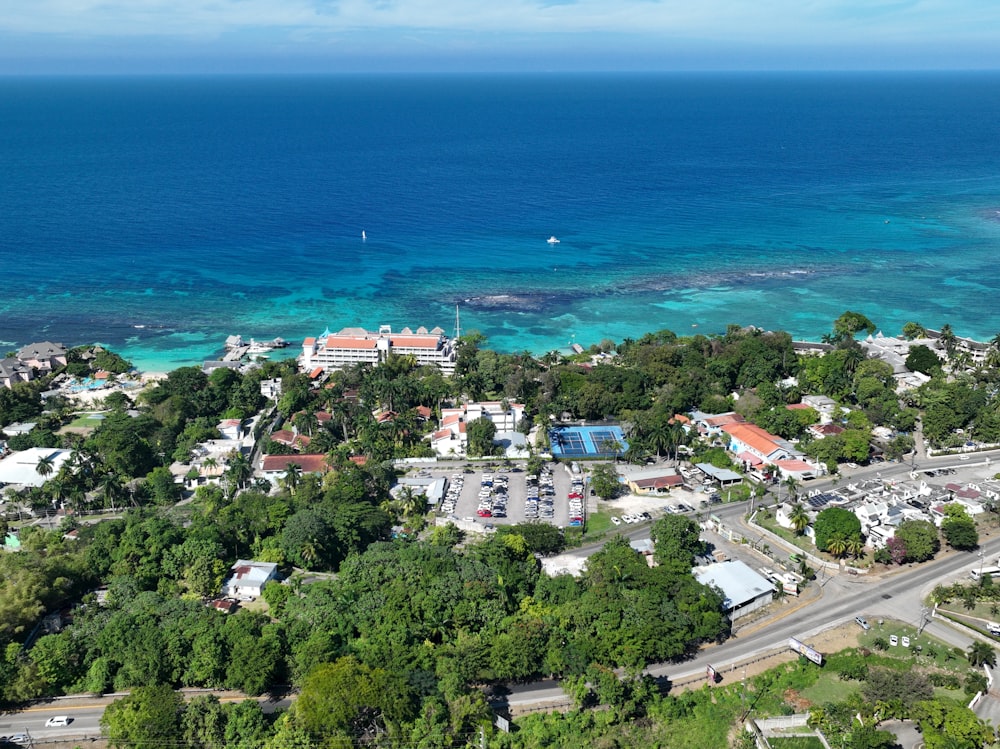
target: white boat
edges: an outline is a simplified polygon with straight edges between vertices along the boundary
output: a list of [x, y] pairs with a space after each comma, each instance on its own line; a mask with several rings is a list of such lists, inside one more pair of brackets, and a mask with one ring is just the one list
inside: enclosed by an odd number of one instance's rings
[[258, 342], [251, 338], [251, 340], [246, 353], [251, 356], [264, 354], [270, 351], [274, 348], [273, 344]]
[[367, 239], [366, 232], [363, 230], [362, 229], [361, 237], [363, 241]]
[[550, 244], [556, 244], [560, 243], [560, 240], [553, 235], [549, 237], [546, 241]]

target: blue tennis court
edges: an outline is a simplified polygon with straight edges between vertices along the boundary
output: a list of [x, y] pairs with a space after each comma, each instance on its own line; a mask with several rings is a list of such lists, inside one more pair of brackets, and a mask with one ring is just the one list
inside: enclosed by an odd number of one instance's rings
[[556, 457], [596, 457], [611, 458], [624, 453], [629, 448], [621, 428], [616, 426], [564, 426], [551, 429], [549, 433], [552, 454]]

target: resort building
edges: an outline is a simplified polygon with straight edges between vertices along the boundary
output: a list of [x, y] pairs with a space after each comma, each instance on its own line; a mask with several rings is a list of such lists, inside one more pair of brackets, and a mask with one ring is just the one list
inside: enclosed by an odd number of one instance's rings
[[10, 389], [16, 384], [31, 381], [34, 375], [32, 369], [29, 365], [14, 357], [7, 357], [0, 360], [0, 385]]
[[376, 365], [384, 361], [390, 353], [402, 356], [413, 356], [419, 366], [436, 365], [448, 376], [454, 373], [456, 357], [455, 342], [446, 336], [440, 327], [429, 331], [421, 327], [414, 332], [407, 327], [398, 333], [393, 333], [390, 326], [382, 325], [377, 333], [358, 328], [346, 328], [337, 333], [326, 332], [318, 337], [305, 338], [299, 361], [302, 371], [313, 372], [320, 368], [325, 372], [339, 369], [352, 364], [365, 363]]
[[43, 342], [30, 344], [20, 349], [16, 355], [19, 360], [29, 366], [42, 372], [49, 372], [67, 365], [67, 349], [63, 344], [44, 341]]

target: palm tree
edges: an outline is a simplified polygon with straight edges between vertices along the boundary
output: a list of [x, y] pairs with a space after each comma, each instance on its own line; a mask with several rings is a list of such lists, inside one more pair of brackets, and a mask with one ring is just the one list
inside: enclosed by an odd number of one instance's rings
[[241, 452], [234, 450], [230, 455], [227, 462], [226, 476], [233, 485], [234, 490], [242, 489], [253, 473], [253, 469], [247, 457]]
[[849, 541], [841, 536], [835, 536], [828, 541], [826, 549], [830, 554], [839, 559], [843, 557], [847, 550]]
[[54, 459], [49, 455], [40, 457], [36, 465], [36, 471], [41, 478], [46, 478], [54, 472]]
[[939, 333], [938, 341], [945, 351], [949, 360], [954, 354], [956, 346], [956, 338], [951, 325], [946, 323], [942, 327]]
[[409, 519], [424, 514], [427, 508], [426, 495], [415, 492], [411, 486], [404, 486], [401, 490], [397, 500], [398, 506], [404, 518]]
[[984, 665], [995, 666], [997, 662], [995, 649], [987, 643], [977, 641], [970, 646], [967, 653], [967, 657], [970, 664], [974, 667], [980, 667]]
[[798, 480], [793, 476], [789, 474], [782, 483], [786, 488], [790, 499], [794, 499], [797, 495], [796, 491], [799, 485]]
[[796, 535], [802, 535], [809, 524], [809, 517], [807, 511], [800, 503], [796, 503], [793, 508], [789, 518]]
[[302, 471], [300, 466], [292, 462], [287, 462], [283, 479], [285, 486], [288, 487], [290, 494], [294, 497]]
[[854, 559], [858, 559], [862, 556], [864, 549], [864, 543], [859, 537], [854, 536], [846, 541], [846, 552], [852, 555]]
[[99, 480], [99, 487], [106, 502], [110, 503], [113, 512], [116, 512], [116, 499], [122, 498], [124, 494], [124, 487], [118, 475], [110, 471], [103, 474]]

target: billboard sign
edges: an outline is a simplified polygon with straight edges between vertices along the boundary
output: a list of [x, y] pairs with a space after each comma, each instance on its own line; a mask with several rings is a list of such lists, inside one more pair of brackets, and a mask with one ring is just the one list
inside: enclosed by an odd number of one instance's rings
[[789, 638], [789, 647], [794, 651], [810, 660], [818, 665], [822, 665], [823, 661], [822, 654], [805, 644], [795, 638]]

